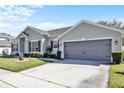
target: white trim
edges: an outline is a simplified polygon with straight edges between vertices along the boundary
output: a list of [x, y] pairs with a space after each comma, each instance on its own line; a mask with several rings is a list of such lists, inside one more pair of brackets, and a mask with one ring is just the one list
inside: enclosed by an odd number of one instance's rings
[[[19, 33], [19, 34], [16, 38], [20, 37], [18, 36], [21, 35], [21, 33], [25, 32], [27, 29], [30, 29], [33, 31], [34, 31], [42, 35], [45, 35], [41, 33], [36, 30], [34, 30], [30, 28], [32, 27], [28, 26], [24, 29], [24, 30]], [[38, 29], [37, 27], [36, 29]], [[41, 31], [43, 31], [42, 29]], [[30, 37], [29, 35], [28, 37]], [[39, 28], [39, 30], [40, 30], [40, 29]]]
[[35, 42], [40, 40], [41, 39], [38, 39], [34, 40], [28, 40], [31, 42]]
[[113, 30], [124, 34], [123, 31], [123, 30], [118, 29], [106, 26], [96, 23], [86, 20], [83, 19], [82, 22], [90, 24], [104, 28], [111, 30]]
[[52, 35], [47, 37], [50, 37], [48, 38], [60, 36], [58, 35]]
[[61, 38], [61, 37], [65, 35], [69, 32], [75, 28], [80, 24], [82, 23], [82, 21], [78, 23], [72, 27], [64, 33], [60, 35], [56, 38], [54, 39], [57, 40]]
[[112, 49], [112, 43], [113, 37], [108, 37], [106, 38], [98, 38], [86, 39], [73, 40], [66, 40], [61, 42], [62, 44], [62, 51], [61, 49], [62, 53], [61, 58], [62, 58], [64, 59], [65, 57], [64, 53], [65, 55], [64, 51], [65, 53], [64, 43], [69, 42], [74, 42], [83, 41], [81, 42], [85, 41], [89, 41], [102, 40], [111, 40], [111, 52], [113, 52]]
[[124, 34], [123, 30], [120, 30], [115, 28], [109, 27], [102, 25], [89, 21], [82, 19], [84, 20], [82, 20], [75, 25], [64, 33], [57, 37], [56, 39], [59, 39], [68, 33], [72, 30], [74, 29], [82, 23], [85, 23], [97, 26], [103, 28], [111, 30], [118, 32], [122, 34]]
[[19, 54], [20, 52], [20, 39], [17, 39], [18, 49]]
[[41, 43], [41, 51], [42, 55], [44, 52], [45, 54], [44, 47], [45, 38], [42, 38]]
[[[21, 33], [25, 32], [25, 29], [26, 31], [29, 27], [28, 26], [22, 31], [20, 32], [16, 38], [17, 39], [21, 34]], [[24, 35], [25, 35], [25, 34], [24, 33]], [[29, 36], [28, 35], [28, 37], [29, 37]]]
[[113, 37], [108, 37], [104, 38], [95, 38], [87, 39], [83, 39], [71, 40], [65, 40], [62, 42], [72, 42], [81, 41], [85, 41], [98, 40], [104, 40], [113, 39]]

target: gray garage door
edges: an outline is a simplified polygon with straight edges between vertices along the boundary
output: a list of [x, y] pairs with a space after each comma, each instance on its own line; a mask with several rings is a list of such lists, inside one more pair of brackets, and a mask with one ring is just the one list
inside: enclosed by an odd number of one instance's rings
[[66, 42], [64, 44], [64, 54], [65, 58], [72, 59], [79, 59], [94, 60], [100, 60], [110, 62], [111, 60], [111, 40], [92, 40], [90, 41], [86, 41]]

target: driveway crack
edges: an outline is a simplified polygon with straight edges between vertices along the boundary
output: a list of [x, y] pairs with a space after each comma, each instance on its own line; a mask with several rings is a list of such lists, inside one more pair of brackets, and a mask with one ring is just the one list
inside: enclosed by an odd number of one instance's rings
[[21, 73], [19, 73], [19, 74], [31, 77], [37, 79], [51, 83], [62, 86], [67, 88], [71, 88], [71, 87], [63, 85], [64, 84], [61, 84], [47, 80], [43, 79], [33, 76]]
[[2, 80], [0, 80], [2, 82], [15, 88], [19, 88], [18, 87], [11, 84]]

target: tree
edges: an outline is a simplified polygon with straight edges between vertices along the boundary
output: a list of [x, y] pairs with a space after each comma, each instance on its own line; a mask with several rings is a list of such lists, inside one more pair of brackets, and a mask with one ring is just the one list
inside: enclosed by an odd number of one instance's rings
[[124, 25], [123, 22], [120, 22], [114, 19], [111, 21], [99, 21], [96, 23], [100, 24], [111, 27], [119, 29], [124, 29]]

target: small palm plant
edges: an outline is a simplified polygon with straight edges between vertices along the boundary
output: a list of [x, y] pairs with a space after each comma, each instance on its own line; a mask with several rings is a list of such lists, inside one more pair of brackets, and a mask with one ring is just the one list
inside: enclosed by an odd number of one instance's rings
[[48, 46], [46, 50], [49, 54], [50, 53], [52, 52], [52, 47], [50, 46]]

